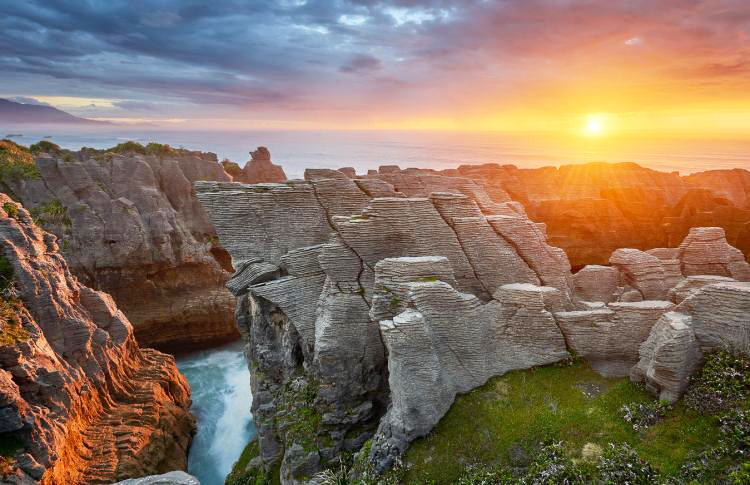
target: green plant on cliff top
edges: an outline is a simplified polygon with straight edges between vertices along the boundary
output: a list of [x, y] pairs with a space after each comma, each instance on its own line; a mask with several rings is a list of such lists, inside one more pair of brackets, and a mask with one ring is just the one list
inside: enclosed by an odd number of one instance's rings
[[9, 217], [14, 218], [18, 215], [18, 207], [13, 203], [4, 203], [3, 206], [3, 210], [7, 213]]
[[73, 224], [68, 214], [68, 209], [59, 200], [55, 199], [33, 209], [30, 211], [35, 223], [40, 226], [55, 225], [61, 225], [69, 227]]
[[40, 174], [38, 169], [35, 164], [32, 156], [28, 149], [9, 140], [5, 139], [0, 141], [0, 179], [19, 180], [24, 179], [39, 178]]
[[58, 145], [46, 140], [42, 140], [37, 143], [30, 145], [29, 149], [32, 154], [36, 155], [42, 153], [48, 153], [54, 155], [59, 155], [63, 153], [63, 150]]
[[242, 175], [243, 173], [242, 169], [237, 163], [233, 162], [228, 159], [224, 159], [221, 163], [226, 173], [227, 173], [233, 177], [237, 177]]

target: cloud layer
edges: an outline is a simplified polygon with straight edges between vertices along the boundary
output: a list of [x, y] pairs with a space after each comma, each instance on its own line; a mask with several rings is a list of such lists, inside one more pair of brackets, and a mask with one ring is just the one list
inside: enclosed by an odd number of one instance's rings
[[201, 119], [229, 119], [328, 120], [333, 123], [404, 124], [420, 119], [480, 120], [485, 125], [521, 112], [530, 120], [538, 113], [637, 112], [648, 109], [670, 110], [723, 105], [750, 108], [750, 4], [746, 0], [689, 1], [493, 0], [286, 0], [245, 2], [238, 0], [188, 1], [102, 0], [83, 2], [72, 0], [0, 0], [0, 70], [4, 76], [0, 96], [106, 98], [114, 101], [106, 108], [79, 110], [79, 114], [144, 117], [174, 116]]

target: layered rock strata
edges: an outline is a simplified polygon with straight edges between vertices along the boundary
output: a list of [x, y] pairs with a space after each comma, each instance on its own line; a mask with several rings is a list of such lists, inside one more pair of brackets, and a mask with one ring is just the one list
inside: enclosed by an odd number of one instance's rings
[[271, 156], [269, 150], [265, 147], [259, 147], [254, 151], [250, 152], [251, 158], [241, 170], [233, 177], [234, 181], [253, 184], [262, 183], [284, 183], [287, 179], [285, 173], [282, 167], [271, 162]]
[[194, 431], [194, 421], [189, 412], [190, 392], [187, 382], [177, 369], [173, 358], [154, 350], [138, 348], [131, 324], [109, 296], [83, 285], [73, 276], [59, 251], [55, 236], [42, 231], [33, 223], [31, 214], [4, 194], [0, 194], [0, 236], [6, 288], [1, 298], [0, 347], [0, 429], [4, 442], [19, 444], [4, 483], [83, 484], [107, 483], [126, 478], [185, 468], [188, 448]]
[[237, 338], [233, 323], [233, 297], [223, 286], [233, 271], [229, 257], [219, 244], [215, 232], [194, 194], [192, 183], [197, 180], [231, 181], [213, 154], [172, 149], [164, 145], [148, 149], [136, 144], [125, 144], [110, 151], [86, 149], [76, 152], [63, 151], [51, 143], [34, 150], [38, 177], [16, 178], [6, 177], [0, 184], [29, 209], [38, 223], [58, 237], [58, 243], [74, 274], [86, 285], [110, 293], [133, 324], [137, 340], [143, 345], [174, 351], [205, 346]]
[[[366, 177], [334, 170], [307, 170], [304, 181], [251, 185], [208, 182], [196, 183], [197, 193], [238, 271], [228, 285], [237, 297], [237, 321], [246, 340], [254, 394], [253, 410], [258, 426], [259, 458], [252, 465], [269, 469], [280, 462], [282, 483], [303, 483], [318, 469], [333, 466], [342, 450], [355, 450], [372, 437], [369, 455], [377, 470], [385, 470], [413, 439], [427, 434], [449, 408], [457, 393], [466, 392], [507, 371], [564, 360], [573, 352], [585, 358], [602, 374], [647, 379], [653, 391], [670, 384], [676, 397], [686, 379], [700, 360], [701, 352], [724, 344], [711, 340], [712, 332], [744, 332], [750, 323], [717, 323], [691, 303], [727, 284], [725, 314], [748, 315], [737, 292], [749, 285], [748, 264], [740, 261], [720, 228], [695, 228], [679, 247], [648, 250], [624, 249], [612, 253], [609, 266], [588, 266], [573, 274], [565, 252], [548, 244], [545, 224], [531, 222], [518, 202], [494, 200], [475, 180], [383, 166]], [[696, 351], [672, 356], [678, 342], [693, 341]], [[703, 320], [707, 330], [685, 331]], [[666, 368], [679, 361], [681, 367], [672, 373]]]
[[[503, 201], [508, 195], [523, 203], [531, 218], [547, 224], [551, 245], [564, 248], [575, 268], [590, 263], [604, 264], [614, 250], [625, 247], [644, 250], [656, 247], [675, 247], [684, 239], [692, 227], [710, 226], [723, 228], [730, 243], [741, 250], [745, 257], [750, 256], [750, 171], [742, 169], [705, 171], [685, 176], [648, 169], [633, 163], [590, 163], [533, 169], [520, 169], [513, 165], [486, 164], [482, 165], [463, 165], [457, 169], [431, 173], [470, 178], [483, 185], [492, 199]], [[388, 176], [393, 178], [398, 170], [390, 169]]]

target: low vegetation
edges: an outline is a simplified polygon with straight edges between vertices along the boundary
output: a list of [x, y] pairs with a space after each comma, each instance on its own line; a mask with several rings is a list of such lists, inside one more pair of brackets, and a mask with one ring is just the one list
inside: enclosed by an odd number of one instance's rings
[[237, 163], [233, 162], [228, 159], [224, 159], [221, 163], [226, 173], [230, 175], [235, 178], [240, 176], [243, 174], [242, 169]]
[[[741, 402], [735, 401], [735, 414], [725, 415], [706, 414], [690, 407], [684, 401], [672, 406], [656, 400], [641, 387], [624, 378], [608, 379], [601, 377], [581, 361], [568, 366], [554, 365], [513, 372], [491, 380], [484, 386], [458, 397], [448, 413], [428, 436], [413, 443], [403, 459], [406, 467], [403, 483], [691, 483], [712, 483], [747, 472], [738, 465], [749, 458], [742, 450], [750, 448], [750, 426], [747, 397]], [[699, 386], [707, 396], [723, 389], [737, 389], [739, 360], [718, 354], [709, 356], [703, 371], [699, 372], [691, 390]]]
[[750, 398], [750, 359], [742, 355], [735, 355], [727, 351], [718, 351], [707, 356], [704, 365], [691, 379], [691, 384], [684, 397], [684, 401], [688, 407], [702, 413], [715, 413], [732, 409]]
[[61, 225], [67, 227], [71, 226], [72, 222], [68, 214], [68, 209], [59, 200], [54, 199], [31, 210], [31, 214], [35, 224], [43, 227], [47, 227], [55, 225]]
[[28, 149], [9, 140], [5, 139], [0, 141], [0, 180], [15, 180], [39, 178], [40, 174], [38, 169], [35, 164], [31, 153]]
[[15, 295], [13, 289], [13, 280], [14, 270], [8, 259], [4, 256], [0, 254], [0, 346], [14, 345], [29, 338], [29, 332], [24, 328], [20, 314], [23, 308], [23, 304]]
[[8, 202], [3, 204], [3, 209], [9, 217], [14, 218], [16, 218], [18, 214], [18, 208], [16, 204]]
[[252, 459], [259, 455], [259, 447], [257, 439], [253, 439], [245, 448], [237, 462], [233, 466], [232, 470], [225, 480], [225, 485], [273, 485], [280, 484], [280, 464], [267, 471], [259, 468], [252, 467], [248, 467]]

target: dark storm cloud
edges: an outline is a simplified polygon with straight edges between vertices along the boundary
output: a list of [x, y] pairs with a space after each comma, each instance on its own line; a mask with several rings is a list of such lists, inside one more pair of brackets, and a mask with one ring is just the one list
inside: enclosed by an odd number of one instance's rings
[[[745, 0], [700, 2], [687, 0], [648, 1], [470, 0], [285, 0], [263, 1], [217, 0], [210, 1], [147, 0], [0, 0], [0, 70], [15, 95], [32, 95], [43, 80], [69, 80], [56, 89], [98, 90], [108, 89], [122, 97], [147, 102], [158, 96], [192, 103], [244, 107], [273, 104], [315, 104], [359, 89], [404, 90], [428, 81], [433, 85], [462, 83], [493, 84], [497, 79], [523, 75], [543, 78], [545, 69], [556, 64], [563, 75], [582, 65], [592, 66], [606, 58], [635, 64], [648, 62], [648, 57], [633, 52], [658, 52], [671, 61], [665, 72], [689, 72], [696, 77], [746, 75], [750, 10]], [[141, 112], [145, 106], [122, 103], [119, 107]], [[537, 72], [528, 73], [524, 63], [537, 61]]]
[[368, 55], [360, 54], [354, 56], [339, 68], [339, 72], [350, 73], [354, 73], [362, 71], [370, 71], [379, 69], [382, 65], [379, 59]]

